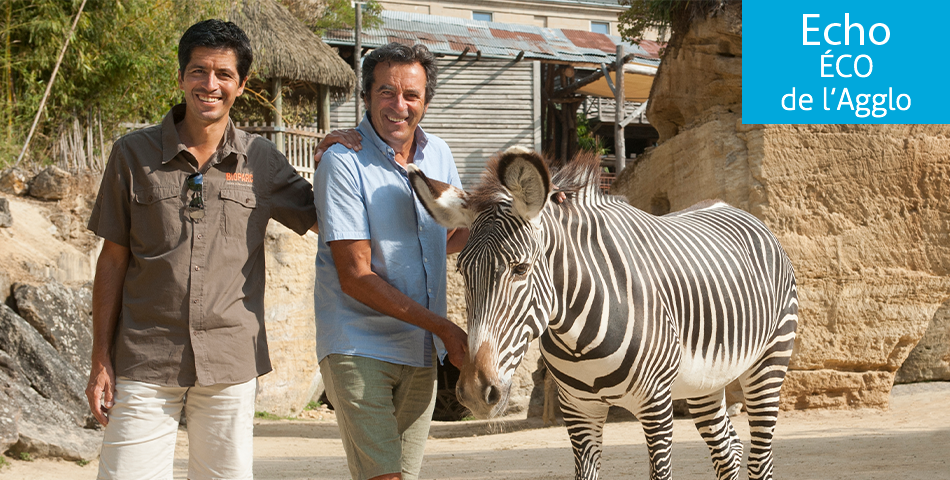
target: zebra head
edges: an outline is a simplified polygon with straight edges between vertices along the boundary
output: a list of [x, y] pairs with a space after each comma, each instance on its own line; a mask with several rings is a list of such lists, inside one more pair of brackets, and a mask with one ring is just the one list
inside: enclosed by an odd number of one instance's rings
[[458, 268], [465, 282], [470, 356], [457, 384], [457, 395], [460, 401], [478, 417], [487, 418], [502, 414], [507, 406], [512, 375], [524, 356], [531, 341], [540, 335], [550, 318], [554, 293], [551, 275], [544, 252], [540, 215], [547, 202], [551, 187], [550, 174], [541, 156], [526, 149], [513, 146], [490, 163], [489, 170], [479, 187], [468, 193], [454, 187], [430, 180], [410, 163], [410, 181], [420, 201], [437, 222], [448, 228], [466, 227], [471, 230], [469, 241], [458, 257]]

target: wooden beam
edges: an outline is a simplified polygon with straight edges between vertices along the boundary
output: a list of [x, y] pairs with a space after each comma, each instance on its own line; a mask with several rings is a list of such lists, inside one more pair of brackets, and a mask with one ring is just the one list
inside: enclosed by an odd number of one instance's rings
[[[565, 97], [573, 94], [573, 92], [582, 87], [594, 82], [604, 76], [604, 69], [598, 69], [590, 75], [586, 76], [567, 86], [563, 86], [554, 90], [552, 96], [553, 97]], [[612, 64], [608, 66], [601, 64], [603, 68], [608, 72], [616, 70], [616, 64]], [[623, 59], [624, 65], [629, 59], [633, 57], [633, 54], [628, 54]]]
[[515, 62], [519, 62], [524, 58], [525, 52], [524, 50], [523, 50], [519, 52], [515, 60]]

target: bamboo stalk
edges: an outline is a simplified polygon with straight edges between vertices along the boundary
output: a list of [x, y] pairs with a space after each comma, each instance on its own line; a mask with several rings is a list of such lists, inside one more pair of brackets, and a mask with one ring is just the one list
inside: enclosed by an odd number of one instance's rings
[[15, 167], [19, 164], [27, 151], [39, 120], [41, 116], [52, 87], [68, 46], [78, 24], [79, 19], [87, 0], [83, 0], [76, 15], [69, 33], [66, 38], [58, 59], [56, 63], [50, 79], [28, 135], [20, 154], [14, 164]]

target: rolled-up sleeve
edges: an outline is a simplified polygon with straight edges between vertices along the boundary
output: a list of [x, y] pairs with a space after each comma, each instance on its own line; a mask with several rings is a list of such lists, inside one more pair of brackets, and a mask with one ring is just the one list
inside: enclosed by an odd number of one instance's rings
[[358, 159], [354, 153], [335, 146], [326, 152], [314, 175], [314, 202], [317, 213], [320, 236], [324, 242], [339, 240], [366, 240], [371, 239], [365, 194], [357, 165]]
[[114, 243], [126, 247], [130, 247], [130, 230], [131, 226], [130, 209], [130, 171], [125, 157], [126, 153], [124, 141], [121, 139], [114, 144], [111, 155], [104, 172], [95, 204], [88, 223], [87, 228], [99, 236]]
[[[292, 230], [301, 235], [305, 234], [317, 220], [313, 200], [313, 188], [310, 183], [299, 174], [281, 153], [274, 149], [269, 162], [271, 171], [270, 178], [271, 182], [269, 199], [271, 207], [271, 217]], [[261, 138], [254, 141], [266, 141]]]

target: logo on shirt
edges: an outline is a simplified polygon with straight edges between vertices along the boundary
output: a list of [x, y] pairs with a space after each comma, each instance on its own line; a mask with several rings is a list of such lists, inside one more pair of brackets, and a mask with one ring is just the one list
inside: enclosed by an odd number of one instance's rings
[[253, 183], [253, 173], [226, 173], [226, 181], [230, 182]]

